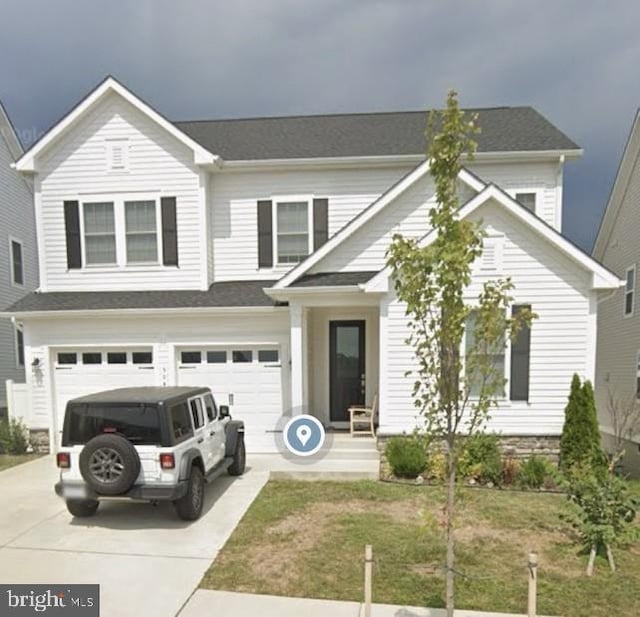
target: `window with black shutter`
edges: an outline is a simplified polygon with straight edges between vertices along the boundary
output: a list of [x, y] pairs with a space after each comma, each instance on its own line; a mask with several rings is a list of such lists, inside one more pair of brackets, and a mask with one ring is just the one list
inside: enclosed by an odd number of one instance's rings
[[[529, 395], [530, 344], [531, 331], [529, 326], [524, 324], [511, 344], [510, 394], [511, 401], [529, 401]], [[519, 312], [526, 310], [531, 311], [531, 305], [519, 305], [512, 308], [512, 316], [517, 316]]]

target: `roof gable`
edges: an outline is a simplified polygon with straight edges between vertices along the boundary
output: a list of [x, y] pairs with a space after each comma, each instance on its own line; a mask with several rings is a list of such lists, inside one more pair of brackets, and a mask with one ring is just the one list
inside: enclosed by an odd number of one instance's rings
[[592, 252], [596, 259], [603, 259], [613, 229], [623, 203], [625, 195], [640, 154], [640, 110], [638, 110], [631, 128], [609, 197], [605, 210], [602, 217]]
[[37, 172], [37, 157], [67, 132], [78, 121], [105, 97], [112, 93], [119, 95], [177, 139], [189, 147], [194, 152], [194, 163], [198, 165], [213, 165], [220, 159], [191, 138], [134, 94], [114, 78], [109, 76], [102, 82], [26, 151], [15, 164], [16, 169], [23, 172]]
[[[424, 161], [417, 166], [392, 186], [382, 195], [357, 216], [350, 221], [335, 234], [321, 247], [290, 271], [274, 285], [275, 290], [286, 288], [346, 241], [358, 230], [412, 186], [430, 172], [429, 161]], [[475, 191], [479, 191], [486, 186], [480, 179], [466, 169], [462, 169], [459, 176], [460, 180]]]
[[23, 148], [9, 117], [1, 101], [0, 102], [0, 139], [4, 140], [14, 160], [16, 160], [23, 154]]
[[[489, 184], [479, 193], [463, 205], [459, 211], [459, 217], [464, 218], [469, 216], [488, 201], [492, 200], [507, 210], [524, 226], [544, 239], [559, 250], [575, 263], [592, 274], [592, 289], [618, 289], [623, 283], [618, 277], [570, 241], [556, 230], [519, 203], [495, 184]], [[374, 292], [388, 290], [388, 282], [391, 272], [388, 266], [369, 280], [364, 286], [365, 291]], [[436, 239], [436, 231], [431, 231], [420, 240], [420, 246], [427, 246]]]

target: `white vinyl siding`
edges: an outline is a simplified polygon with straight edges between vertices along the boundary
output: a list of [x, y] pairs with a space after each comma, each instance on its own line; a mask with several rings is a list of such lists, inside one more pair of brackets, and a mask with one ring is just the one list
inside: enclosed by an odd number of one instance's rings
[[559, 162], [547, 162], [523, 163], [506, 161], [498, 163], [486, 163], [476, 160], [468, 165], [469, 169], [480, 177], [484, 182], [493, 182], [516, 199], [517, 194], [536, 193], [536, 215], [557, 230], [561, 232], [562, 220], [562, 170], [559, 174]]
[[[516, 284], [512, 294], [514, 304], [531, 305], [538, 318], [532, 324], [530, 346], [529, 401], [502, 401], [498, 409], [492, 410], [489, 430], [522, 435], [560, 435], [564, 420], [564, 410], [573, 373], [591, 378], [591, 308], [593, 301], [589, 275], [541, 238], [528, 232], [510, 215], [496, 205], [487, 204], [474, 213], [474, 218], [504, 234], [503, 266]], [[416, 377], [404, 374], [414, 361], [411, 348], [404, 343], [408, 334], [404, 305], [396, 301], [392, 292], [382, 301], [381, 347], [384, 351], [386, 380], [381, 385], [381, 433], [396, 433], [410, 430], [418, 421], [410, 390]], [[475, 275], [467, 294], [467, 302], [475, 301], [485, 278]]]
[[[42, 241], [44, 270], [41, 282], [44, 291], [82, 291], [190, 289], [201, 289], [206, 280], [206, 249], [207, 237], [202, 238], [204, 215], [204, 195], [200, 190], [200, 170], [193, 164], [193, 152], [117, 95], [111, 94], [93, 108], [60, 140], [39, 158], [39, 172], [36, 177], [37, 207], [40, 213], [40, 225], [44, 232]], [[131, 201], [147, 199], [148, 195], [176, 197], [179, 267], [164, 267], [159, 260], [122, 267], [99, 267], [68, 270], [67, 265], [63, 202], [70, 199], [82, 202], [119, 201], [125, 197]], [[128, 173], [112, 173], [108, 171], [106, 145], [110, 139], [126, 139], [128, 146]], [[116, 207], [115, 225], [122, 249], [118, 248], [118, 265], [126, 266], [126, 251], [124, 239], [124, 212], [121, 221]]]
[[[14, 158], [6, 140], [10, 138], [0, 117], [0, 257], [0, 310], [17, 301], [27, 293], [38, 286], [38, 273], [33, 196], [28, 184], [11, 166]], [[24, 382], [25, 371], [18, 358], [16, 330], [10, 319], [0, 319], [0, 398], [0, 409], [6, 405], [5, 381], [11, 379], [18, 383]], [[18, 243], [20, 247], [21, 270], [23, 277], [22, 283], [15, 283], [14, 263], [12, 241]]]
[[400, 167], [361, 169], [332, 169], [221, 173], [212, 175], [211, 192], [212, 196], [210, 234], [213, 239], [213, 254], [209, 260], [214, 266], [214, 276], [216, 280], [248, 280], [277, 278], [294, 266], [290, 265], [268, 269], [258, 269], [257, 230], [257, 200], [273, 196], [296, 195], [312, 195], [328, 199], [329, 238], [410, 170], [408, 166]]
[[[39, 374], [27, 370], [27, 381], [32, 395], [32, 413], [31, 424], [33, 428], [47, 428], [53, 412], [58, 416], [62, 413], [56, 407], [57, 393], [50, 386], [60, 352], [75, 354], [76, 363], [86, 370], [116, 370], [119, 363], [109, 360], [109, 354], [127, 354], [123, 375], [142, 375], [139, 385], [150, 384], [161, 386], [177, 385], [179, 349], [192, 350], [223, 348], [243, 350], [259, 347], [265, 349], [279, 348], [283, 365], [288, 366], [289, 358], [288, 338], [289, 330], [289, 317], [286, 309], [265, 315], [253, 313], [211, 316], [197, 315], [151, 316], [147, 315], [131, 316], [58, 318], [54, 320], [36, 318], [25, 320], [25, 361], [28, 367], [36, 358], [39, 363]], [[101, 365], [82, 365], [82, 352], [102, 352]], [[289, 371], [282, 370], [283, 409], [288, 409]], [[130, 377], [125, 385], [134, 386], [137, 382]], [[220, 404], [228, 404], [224, 397], [217, 397]], [[86, 393], [92, 391], [92, 386], [87, 384]]]

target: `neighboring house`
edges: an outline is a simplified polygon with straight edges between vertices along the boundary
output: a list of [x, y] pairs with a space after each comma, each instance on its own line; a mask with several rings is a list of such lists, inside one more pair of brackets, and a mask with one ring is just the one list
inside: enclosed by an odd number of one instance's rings
[[[272, 451], [285, 414], [309, 412], [328, 426], [347, 428], [347, 406], [379, 399], [379, 435], [409, 432], [417, 423], [407, 371], [412, 365], [404, 308], [396, 299], [385, 266], [385, 250], [397, 230], [429, 242], [428, 210], [433, 203], [433, 184], [424, 155], [424, 112], [410, 112], [183, 122], [170, 122], [112, 78], [107, 78], [24, 155], [15, 167], [34, 180], [42, 286], [8, 310], [24, 328], [27, 376], [32, 402], [30, 425], [60, 434], [66, 400], [90, 392], [123, 385], [206, 384], [247, 423], [247, 446], [252, 451]], [[594, 378], [597, 301], [620, 285], [618, 278], [561, 236], [564, 161], [582, 154], [577, 146], [531, 107], [478, 109], [481, 132], [477, 157], [460, 175], [461, 215], [483, 221], [489, 235], [468, 296], [473, 298], [486, 278], [510, 275], [515, 282], [514, 309], [529, 304], [540, 317], [500, 358], [509, 382], [499, 409], [494, 412], [490, 428], [532, 449], [555, 446], [563, 424], [563, 412], [573, 372]]]
[[[638, 294], [640, 271], [640, 112], [635, 118], [619, 167], [593, 250], [593, 256], [624, 280], [624, 287], [611, 294], [605, 294], [599, 306], [598, 327], [597, 364], [595, 387], [597, 404], [606, 445], [613, 430], [613, 422], [609, 412], [610, 394], [623, 406], [640, 405], [640, 301]], [[626, 463], [640, 473], [640, 430], [631, 444], [627, 444]]]
[[[38, 279], [33, 194], [27, 180], [10, 166], [23, 154], [23, 149], [5, 110], [0, 101], [0, 309], [4, 309], [32, 290], [36, 288]], [[7, 402], [5, 384], [7, 379], [24, 382], [24, 354], [22, 333], [10, 320], [0, 319], [0, 413], [6, 411]]]

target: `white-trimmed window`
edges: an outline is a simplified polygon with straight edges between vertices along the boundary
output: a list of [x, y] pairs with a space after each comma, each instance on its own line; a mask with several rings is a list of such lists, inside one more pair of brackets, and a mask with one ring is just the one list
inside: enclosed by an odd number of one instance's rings
[[15, 330], [15, 338], [16, 360], [16, 364], [17, 368], [24, 368], [24, 339], [22, 331], [16, 327]]
[[[478, 314], [478, 310], [472, 310], [469, 314], [466, 321], [464, 339], [465, 358], [468, 359], [473, 354], [481, 353], [476, 346], [476, 333]], [[505, 344], [497, 344], [495, 349], [489, 350], [489, 355], [491, 359], [491, 363], [496, 371], [504, 376], [507, 374], [507, 350]], [[479, 378], [474, 379], [473, 375], [467, 374], [467, 380], [470, 396], [474, 398], [479, 396], [482, 385]], [[506, 393], [503, 385], [497, 394], [499, 398], [504, 398]]]
[[81, 202], [80, 221], [82, 244], [82, 263], [90, 267], [153, 265], [162, 265], [162, 228], [159, 197], [147, 194], [142, 195], [128, 194], [105, 198], [94, 198]]
[[275, 240], [274, 244], [275, 264], [296, 264], [306, 258], [312, 251], [311, 231], [312, 227], [312, 208], [310, 199], [275, 200], [274, 217]]
[[158, 241], [157, 204], [155, 200], [141, 200], [139, 201], [124, 201], [125, 219], [126, 251], [126, 263], [158, 263]]
[[634, 313], [635, 295], [635, 290], [636, 268], [635, 263], [632, 267], [627, 268], [625, 278], [626, 281], [624, 299], [624, 316], [630, 316]]
[[23, 252], [23, 245], [21, 241], [10, 236], [9, 241], [10, 259], [9, 261], [11, 269], [11, 280], [13, 285], [18, 286], [24, 286], [24, 275]]
[[111, 265], [117, 263], [116, 246], [116, 238], [114, 208], [114, 202], [84, 202], [83, 207], [84, 262], [88, 265]]
[[530, 211], [535, 214], [536, 213], [537, 197], [537, 193], [534, 191], [517, 191], [514, 196], [516, 201], [517, 201], [526, 208]]

